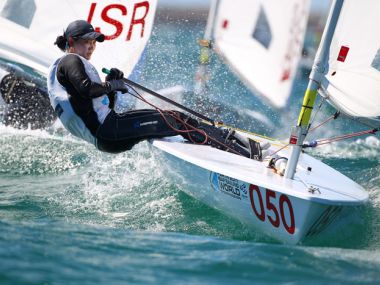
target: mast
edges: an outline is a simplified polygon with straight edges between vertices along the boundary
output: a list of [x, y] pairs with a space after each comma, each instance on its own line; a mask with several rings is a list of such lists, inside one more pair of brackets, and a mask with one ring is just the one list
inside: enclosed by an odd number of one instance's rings
[[220, 0], [212, 0], [210, 7], [210, 9], [206, 26], [204, 37], [204, 39], [209, 40], [211, 40], [212, 35], [215, 23], [217, 8], [218, 5]]
[[201, 47], [199, 59], [199, 65], [197, 69], [196, 76], [196, 81], [194, 89], [196, 94], [198, 95], [202, 94], [206, 91], [206, 87], [208, 79], [208, 71], [207, 67], [209, 63], [209, 60], [211, 53], [212, 44], [211, 44], [213, 32], [215, 24], [216, 17], [218, 5], [220, 0], [212, 0], [211, 3], [209, 12], [206, 26], [204, 36], [204, 38], [199, 40], [198, 42]]
[[293, 127], [291, 133], [289, 144], [291, 145], [291, 154], [288, 161], [285, 173], [285, 178], [293, 179], [301, 152], [303, 143], [308, 132], [310, 119], [319, 86], [320, 86], [321, 80], [327, 66], [330, 46], [344, 1], [345, 0], [334, 0], [326, 25], [322, 38], [318, 52], [315, 59], [312, 71], [309, 78], [309, 82], [305, 93], [303, 102], [298, 121], [297, 126]]

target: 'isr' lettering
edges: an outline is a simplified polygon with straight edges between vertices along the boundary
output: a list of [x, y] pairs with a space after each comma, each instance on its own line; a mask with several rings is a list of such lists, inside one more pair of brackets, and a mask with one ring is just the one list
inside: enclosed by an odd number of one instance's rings
[[[127, 19], [129, 12], [126, 6], [119, 4], [111, 4], [106, 6], [101, 10], [100, 15], [102, 21], [111, 25], [115, 26], [115, 32], [112, 34], [108, 34], [108, 35], [101, 31], [101, 27], [95, 27], [96, 31], [105, 35], [105, 40], [112, 40], [116, 39], [123, 33], [124, 27], [123, 22], [113, 18], [110, 15], [110, 11], [115, 12], [116, 9], [119, 12], [122, 19]], [[140, 35], [141, 39], [144, 35], [145, 25], [145, 19], [148, 14], [150, 6], [148, 1], [145, 1], [137, 3], [133, 6], [133, 10], [129, 27], [126, 38], [126, 41], [130, 41], [132, 37], [133, 32], [136, 28], [140, 28]], [[98, 3], [94, 2], [95, 3], [91, 3], [90, 9], [87, 20], [90, 24], [92, 22]], [[138, 17], [137, 15], [143, 15]]]

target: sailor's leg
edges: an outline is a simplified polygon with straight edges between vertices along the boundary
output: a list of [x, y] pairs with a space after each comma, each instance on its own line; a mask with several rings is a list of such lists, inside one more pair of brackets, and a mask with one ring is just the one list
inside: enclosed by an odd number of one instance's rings
[[224, 128], [220, 128], [200, 122], [199, 121], [196, 125], [197, 130], [192, 131], [185, 136], [189, 141], [196, 143], [206, 144], [218, 149], [240, 155], [257, 160], [262, 160], [261, 148], [259, 143], [251, 139], [238, 135], [235, 131]]
[[230, 131], [228, 129], [215, 127], [207, 124], [201, 123], [198, 128], [205, 131], [208, 137], [207, 140], [207, 144], [219, 149], [236, 154], [249, 158], [251, 157], [250, 153], [249, 148], [247, 148], [234, 137], [230, 135]]
[[103, 151], [116, 153], [131, 149], [136, 144], [147, 139], [160, 138], [168, 136], [174, 136], [179, 134], [176, 130], [179, 126], [177, 121], [172, 117], [168, 115], [163, 115], [155, 110], [145, 109], [143, 110], [137, 110], [119, 114], [112, 112], [108, 115], [105, 121], [99, 129], [96, 135], [98, 142], [98, 148]]
[[170, 116], [166, 111], [162, 114], [155, 110], [147, 109], [127, 112], [122, 114], [118, 114], [112, 111], [107, 117], [105, 121], [99, 129], [96, 135], [98, 148], [103, 151], [116, 153], [131, 149], [136, 144], [147, 139], [160, 138], [170, 136], [180, 135], [192, 143], [209, 145], [216, 148], [250, 158], [261, 159], [261, 154], [260, 158], [253, 156], [254, 144], [255, 142], [247, 139], [248, 144], [245, 144], [240, 141], [227, 129], [223, 129], [200, 122], [178, 111], [170, 111]]

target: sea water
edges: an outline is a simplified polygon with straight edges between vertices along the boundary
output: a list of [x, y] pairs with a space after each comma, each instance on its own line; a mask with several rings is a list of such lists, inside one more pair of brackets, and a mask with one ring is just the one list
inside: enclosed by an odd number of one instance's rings
[[[351, 235], [316, 243], [293, 246], [282, 244], [257, 232], [253, 232], [237, 221], [186, 195], [176, 183], [168, 178], [162, 165], [164, 161], [159, 151], [142, 142], [131, 151], [116, 155], [101, 153], [92, 146], [75, 138], [56, 128], [41, 131], [18, 130], [0, 125], [0, 284], [380, 284], [380, 140], [376, 137], [365, 137], [329, 145], [311, 152], [314, 156], [352, 178], [369, 192], [370, 202], [361, 212], [360, 218]], [[278, 113], [254, 97], [217, 57], [212, 57], [210, 88], [210, 96], [222, 105], [235, 107], [244, 113], [229, 112], [226, 108], [213, 115], [228, 124], [284, 139], [289, 135], [289, 124], [295, 123], [308, 77], [299, 72], [289, 106], [285, 111]], [[171, 24], [156, 25], [146, 55], [146, 64], [141, 73], [141, 83], [156, 90], [180, 84], [191, 91], [199, 52], [196, 41], [202, 34], [202, 26]], [[315, 136], [330, 136], [364, 128], [343, 118], [316, 132]], [[321, 112], [319, 121], [335, 112], [326, 106]], [[265, 117], [248, 119], [252, 111], [263, 113]], [[191, 103], [191, 96], [184, 101]]]

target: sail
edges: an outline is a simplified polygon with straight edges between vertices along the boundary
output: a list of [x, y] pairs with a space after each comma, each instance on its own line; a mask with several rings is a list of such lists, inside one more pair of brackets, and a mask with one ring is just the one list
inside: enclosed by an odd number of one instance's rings
[[[380, 26], [380, 19], [379, 15], [380, 7], [380, 1], [366, 0], [359, 1], [351, 0], [345, 0], [342, 7], [329, 50], [329, 55], [321, 83], [322, 87], [322, 92], [328, 96], [328, 99], [336, 108], [353, 117], [366, 118], [366, 121], [374, 120], [378, 120], [380, 115], [380, 38], [375, 32], [374, 27]], [[380, 124], [374, 122], [370, 125], [380, 126]]]
[[7, 60], [25, 65], [42, 74], [47, 74], [49, 65], [60, 55], [59, 51], [44, 45], [33, 39], [29, 34], [26, 29], [6, 19], [0, 17], [0, 32], [1, 36], [0, 43], [0, 57]]
[[[131, 0], [127, 1], [101, 0], [9, 0], [0, 2], [0, 17], [16, 24], [27, 33], [29, 37], [44, 48], [38, 55], [43, 57], [44, 51], [55, 50], [59, 51], [57, 47], [53, 45], [57, 36], [61, 34], [71, 21], [83, 19], [91, 23], [97, 31], [105, 34], [105, 42], [97, 45], [97, 50], [92, 57], [91, 61], [98, 70], [104, 67], [117, 67], [123, 70], [127, 76], [132, 72], [134, 67], [138, 62], [144, 50], [152, 30], [157, 0]], [[28, 53], [28, 49], [22, 50], [22, 47], [17, 47], [16, 54], [19, 48], [23, 53]], [[1, 24], [1, 33], [3, 36], [3, 25]]]
[[253, 92], [258, 93], [268, 99], [271, 104], [279, 108], [284, 107], [290, 94], [292, 85], [296, 72], [297, 65], [301, 56], [301, 52], [309, 11], [309, 0], [290, 0], [286, 1], [276, 0], [225, 0], [219, 2], [213, 36], [216, 50], [225, 59], [240, 78]]

